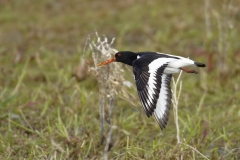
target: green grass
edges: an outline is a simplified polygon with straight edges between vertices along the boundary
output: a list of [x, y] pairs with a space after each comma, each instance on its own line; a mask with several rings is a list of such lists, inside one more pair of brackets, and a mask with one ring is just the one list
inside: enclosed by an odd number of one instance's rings
[[[115, 127], [113, 134], [113, 146], [109, 153], [109, 158], [114, 159], [178, 159], [182, 154], [184, 159], [202, 159], [204, 158], [186, 145], [190, 145], [210, 159], [238, 159], [240, 155], [240, 131], [239, 127], [240, 109], [240, 88], [239, 84], [240, 80], [240, 46], [239, 39], [240, 31], [239, 27], [240, 23], [240, 3], [236, 0], [230, 2], [215, 0], [210, 2], [211, 37], [206, 37], [204, 1], [177, 0], [163, 1], [128, 1], [124, 2], [98, 1], [49, 1], [45, 0], [37, 1], [23, 0], [25, 1], [0, 1], [0, 134], [0, 159], [100, 159], [103, 154], [104, 146], [100, 144], [100, 128], [98, 102], [98, 89], [96, 77], [88, 74], [84, 81], [78, 82], [72, 75], [83, 57], [83, 49], [88, 35], [95, 39], [95, 31], [110, 38], [117, 37], [113, 47], [119, 50], [146, 51], [157, 51], [184, 56], [207, 64], [208, 68], [200, 69], [198, 75], [182, 74], [183, 87], [179, 104], [179, 114], [180, 136], [183, 141], [182, 152], [176, 142], [176, 128], [174, 123], [172, 110], [166, 130], [162, 132], [153, 118], [147, 118], [139, 102], [135, 88], [128, 89], [133, 98], [133, 102], [128, 102], [119, 95], [112, 114]], [[132, 73], [124, 67], [127, 80], [133, 81]], [[87, 50], [87, 59], [91, 59], [91, 51]]]

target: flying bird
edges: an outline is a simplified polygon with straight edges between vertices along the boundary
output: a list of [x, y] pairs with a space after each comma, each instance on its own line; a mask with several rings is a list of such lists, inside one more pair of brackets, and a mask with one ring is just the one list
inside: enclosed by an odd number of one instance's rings
[[102, 66], [108, 64], [112, 62], [121, 62], [128, 65], [132, 66], [133, 68], [134, 77], [140, 100], [144, 110], [147, 116], [149, 117], [153, 114], [159, 125], [162, 130], [166, 127], [169, 115], [170, 108], [172, 96], [170, 85], [172, 76], [173, 73], [178, 73], [182, 70], [188, 73], [193, 73], [197, 74], [198, 72], [193, 69], [184, 68], [189, 66], [200, 67], [205, 67], [205, 64], [193, 61], [193, 60], [179, 56], [172, 55], [155, 52], [139, 52], [135, 53], [130, 51], [121, 51], [116, 53], [114, 58], [108, 60], [97, 65]]

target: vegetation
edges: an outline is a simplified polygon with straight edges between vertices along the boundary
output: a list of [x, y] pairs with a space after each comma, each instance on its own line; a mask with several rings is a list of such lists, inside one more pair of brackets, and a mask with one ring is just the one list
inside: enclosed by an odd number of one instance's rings
[[[182, 83], [181, 95], [178, 102], [179, 136], [181, 140], [181, 146], [179, 147], [173, 113], [173, 108], [166, 130], [161, 131], [154, 118], [147, 118], [138, 99], [135, 86], [128, 88], [124, 85], [120, 88], [126, 92], [119, 93], [114, 97], [115, 103], [111, 114], [112, 134], [112, 145], [108, 154], [108, 159], [205, 159], [240, 159], [240, 131], [239, 127], [240, 111], [240, 83], [240, 45], [239, 41], [240, 29], [240, 4], [238, 0], [226, 1], [218, 0], [192, 1], [188, 0], [150, 1], [111, 1], [105, 0], [101, 1], [77, 0], [65, 1], [43, 0], [34, 1], [26, 0], [11, 1], [1, 0], [0, 5], [0, 131], [0, 159], [101, 159], [104, 154], [105, 142], [101, 145], [101, 131], [100, 127], [98, 75], [87, 72], [87, 66], [94, 67], [91, 50], [86, 43], [89, 34], [92, 40], [96, 41], [95, 30], [102, 37], [106, 36], [110, 40], [115, 37], [112, 47], [118, 50], [145, 51], [156, 51], [184, 56], [207, 64], [207, 68], [201, 69], [197, 75], [183, 73], [181, 77]], [[120, 64], [125, 72], [121, 72], [126, 80], [134, 84], [132, 72], [130, 68]]]

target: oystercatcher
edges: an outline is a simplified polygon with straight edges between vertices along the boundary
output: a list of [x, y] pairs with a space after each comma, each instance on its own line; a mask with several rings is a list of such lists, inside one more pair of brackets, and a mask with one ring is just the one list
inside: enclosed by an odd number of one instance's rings
[[188, 73], [193, 73], [197, 74], [198, 72], [192, 69], [182, 68], [190, 66], [199, 67], [205, 67], [205, 64], [194, 61], [184, 57], [167, 54], [160, 53], [156, 52], [140, 52], [136, 53], [129, 51], [121, 51], [116, 53], [114, 58], [108, 60], [97, 65], [102, 66], [108, 64], [112, 62], [121, 62], [128, 65], [132, 66], [133, 68], [134, 77], [140, 100], [142, 105], [145, 112], [148, 117], [154, 115], [159, 125], [162, 130], [166, 127], [168, 119], [171, 102], [172, 94], [170, 86], [172, 75], [173, 73], [177, 73], [182, 70]]

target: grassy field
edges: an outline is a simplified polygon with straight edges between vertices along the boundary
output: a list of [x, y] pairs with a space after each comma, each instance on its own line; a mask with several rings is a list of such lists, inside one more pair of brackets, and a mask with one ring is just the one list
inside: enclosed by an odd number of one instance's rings
[[[240, 38], [240, 2], [236, 0], [229, 1], [215, 0], [196, 1], [186, 0], [181, 1], [175, 0], [166, 1], [162, 0], [138, 1], [131, 0], [123, 1], [109, 1], [73, 0], [69, 1], [43, 0], [22, 0], [14, 1], [0, 0], [0, 134], [0, 159], [102, 159], [105, 145], [100, 142], [99, 90], [96, 76], [86, 73], [87, 68], [80, 65], [83, 59], [83, 49], [89, 34], [92, 40], [96, 40], [95, 31], [103, 38], [103, 34], [110, 39], [116, 38], [112, 47], [118, 50], [145, 51], [156, 51], [184, 56], [207, 64], [206, 68], [201, 69], [197, 75], [183, 73], [181, 77], [183, 84], [178, 110], [180, 133], [182, 146], [177, 145], [177, 133], [172, 110], [166, 130], [161, 131], [154, 118], [147, 118], [139, 101], [135, 87], [126, 89], [131, 98], [126, 98], [122, 95], [117, 96], [112, 115], [112, 123], [115, 127], [113, 131], [113, 145], [108, 153], [108, 159], [240, 159]], [[124, 66], [124, 77], [133, 83], [133, 76], [130, 69]], [[91, 51], [87, 46], [85, 56], [92, 66]], [[84, 74], [77, 74], [77, 70]]]

